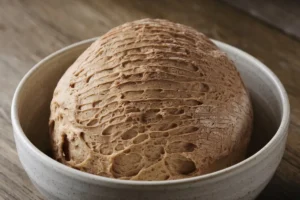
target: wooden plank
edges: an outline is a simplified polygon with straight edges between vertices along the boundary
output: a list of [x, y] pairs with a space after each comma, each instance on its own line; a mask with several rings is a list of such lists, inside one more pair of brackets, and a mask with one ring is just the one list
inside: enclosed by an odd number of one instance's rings
[[272, 26], [277, 28], [290, 35], [300, 40], [300, 1], [290, 0], [250, 0], [252, 1], [246, 0], [221, 0], [226, 2], [235, 7], [240, 9], [261, 20]]
[[87, 0], [67, 1], [53, 0], [49, 1], [31, 0], [0, 0], [0, 83], [1, 87], [0, 96], [0, 197], [4, 199], [15, 199], [19, 200], [30, 199], [43, 199], [32, 185], [27, 177], [18, 160], [13, 138], [10, 120], [10, 106], [13, 93], [18, 83], [22, 77], [34, 64], [47, 55], [65, 46], [77, 41], [101, 35], [113, 27], [128, 21], [147, 17], [158, 18], [164, 18], [191, 26], [213, 38], [217, 39], [238, 47], [258, 58], [273, 70], [285, 85], [289, 95], [291, 106], [291, 123], [287, 146], [283, 159], [274, 178], [258, 199], [299, 199], [300, 183], [300, 94], [300, 76], [300, 42], [275, 29], [271, 28], [258, 20], [219, 1], [201, 0], [191, 0], [187, 1], [173, 0], [140, 1], [136, 0], [107, 0], [97, 1]]

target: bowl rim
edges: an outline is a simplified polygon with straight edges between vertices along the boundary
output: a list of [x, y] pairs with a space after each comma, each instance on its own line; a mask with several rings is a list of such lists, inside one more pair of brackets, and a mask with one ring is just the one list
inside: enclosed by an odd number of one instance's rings
[[198, 176], [174, 180], [158, 181], [145, 181], [123, 180], [104, 177], [77, 170], [60, 163], [51, 158], [45, 154], [35, 146], [32, 144], [23, 131], [20, 123], [18, 113], [19, 103], [19, 99], [23, 86], [30, 77], [36, 71], [45, 63], [59, 55], [67, 51], [82, 45], [90, 44], [95, 41], [98, 37], [93, 38], [74, 43], [59, 50], [51, 54], [40, 61], [31, 69], [27, 72], [18, 85], [15, 91], [12, 102], [11, 111], [11, 118], [15, 136], [15, 140], [18, 139], [22, 143], [37, 157], [42, 161], [57, 170], [61, 171], [66, 175], [75, 178], [88, 181], [91, 180], [101, 183], [129, 186], [164, 186], [182, 184], [196, 182], [219, 177], [230, 172], [237, 171], [242, 168], [250, 165], [257, 157], [265, 152], [269, 149], [279, 140], [285, 135], [286, 128], [288, 127], [290, 115], [290, 107], [287, 94], [282, 84], [278, 78], [270, 69], [257, 59], [245, 52], [228, 44], [216, 40], [212, 40], [217, 46], [223, 49], [226, 49], [248, 60], [263, 71], [271, 80], [280, 96], [280, 102], [282, 105], [282, 115], [279, 128], [275, 134], [267, 144], [254, 154], [240, 162], [236, 164], [218, 171]]

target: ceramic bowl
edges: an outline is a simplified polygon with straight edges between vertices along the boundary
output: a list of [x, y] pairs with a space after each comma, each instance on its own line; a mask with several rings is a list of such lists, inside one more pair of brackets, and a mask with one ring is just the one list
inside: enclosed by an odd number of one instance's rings
[[79, 171], [66, 166], [52, 159], [47, 153], [49, 151], [48, 124], [50, 102], [56, 84], [66, 70], [75, 60], [96, 38], [77, 43], [62, 49], [45, 58], [30, 70], [22, 80], [16, 90], [13, 100], [11, 114], [15, 140], [19, 157], [24, 168], [33, 183], [46, 199], [81, 200], [81, 199], [96, 200], [144, 200], [148, 199], [163, 200], [247, 200], [254, 199], [264, 188], [270, 180], [279, 164], [284, 152], [289, 121], [289, 104], [286, 91], [276, 76], [262, 63], [248, 54], [236, 48], [218, 41], [213, 41], [217, 46], [228, 54], [230, 58], [234, 61], [251, 96], [254, 109], [254, 129], [249, 150], [248, 158], [239, 163], [219, 171], [205, 175], [178, 180], [156, 181], [133, 181], [112, 179], [94, 175]]

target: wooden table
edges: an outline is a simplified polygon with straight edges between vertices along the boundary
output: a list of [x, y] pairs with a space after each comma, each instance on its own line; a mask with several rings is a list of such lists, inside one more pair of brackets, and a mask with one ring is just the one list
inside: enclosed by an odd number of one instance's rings
[[271, 199], [275, 200], [280, 199], [290, 200], [295, 199], [300, 199], [300, 60], [300, 41], [247, 14], [220, 1], [206, 1], [196, 0], [182, 1], [178, 0], [144, 1], [133, 0], [75, 1], [67, 0], [63, 1], [57, 0], [46, 1], [38, 0], [0, 0], [0, 125], [0, 199], [17, 199], [24, 200], [28, 199], [35, 200], [43, 198], [32, 185], [24, 171], [17, 157], [10, 119], [10, 109], [12, 97], [17, 84], [28, 70], [41, 59], [51, 53], [65, 46], [81, 40], [101, 35], [111, 28], [124, 22], [147, 17], [156, 18], [165, 18], [194, 27], [212, 38], [217, 39], [238, 47], [258, 58], [273, 70], [278, 76], [288, 91], [291, 105], [291, 122], [287, 145], [284, 157], [273, 179], [260, 196], [258, 200]]

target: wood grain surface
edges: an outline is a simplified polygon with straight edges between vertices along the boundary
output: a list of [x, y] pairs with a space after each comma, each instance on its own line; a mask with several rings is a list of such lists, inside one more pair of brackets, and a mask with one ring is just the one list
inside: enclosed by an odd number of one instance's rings
[[164, 18], [191, 26], [215, 39], [220, 40], [240, 48], [258, 58], [276, 73], [288, 91], [291, 105], [291, 122], [287, 145], [284, 157], [273, 179], [258, 199], [289, 200], [300, 199], [300, 61], [300, 41], [293, 38], [276, 29], [266, 25], [260, 21], [220, 1], [202, 0], [189, 0], [185, 1], [175, 0], [140, 1], [136, 0], [103, 0], [99, 1], [85, 0], [63, 0], [0, 0], [0, 116], [0, 199], [39, 200], [44, 199], [33, 186], [24, 171], [18, 159], [13, 138], [10, 116], [10, 109], [12, 97], [17, 84], [28, 70], [41, 59], [51, 53], [65, 46], [81, 40], [101, 35], [111, 28], [124, 22], [147, 17], [156, 18]]
[[272, 26], [277, 28], [285, 33], [298, 39], [300, 39], [300, 1], [290, 0], [249, 0], [221, 0], [228, 3], [261, 20]]

